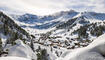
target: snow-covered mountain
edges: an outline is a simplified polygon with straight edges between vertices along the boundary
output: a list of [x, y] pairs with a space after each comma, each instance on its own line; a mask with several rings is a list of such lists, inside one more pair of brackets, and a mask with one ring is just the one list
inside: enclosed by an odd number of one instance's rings
[[[3, 57], [9, 56], [13, 56], [22, 57], [30, 59], [35, 59], [38, 57], [34, 57], [37, 55], [33, 52], [32, 46], [31, 48], [32, 44], [32, 42], [31, 44], [32, 39], [34, 36], [33, 37], [27, 32], [15, 23], [11, 17], [2, 12], [0, 12], [0, 56], [5, 56]], [[1, 60], [2, 60], [2, 58], [0, 59]], [[21, 57], [20, 59], [22, 59]]]
[[[7, 59], [7, 58], [10, 59], [15, 59], [15, 58], [19, 59], [23, 59], [27, 58], [27, 60], [29, 59], [30, 60], [35, 60], [39, 59], [43, 60], [41, 59], [48, 60], [55, 60], [57, 57], [56, 52], [57, 54], [56, 50], [58, 49], [54, 49], [54, 48], [42, 45], [40, 45], [38, 41], [36, 44], [35, 39], [36, 41], [35, 36], [32, 35], [24, 30], [24, 29], [17, 25], [11, 17], [2, 12], [0, 12], [0, 56], [3, 57], [8, 57], [6, 58], [0, 58], [0, 60]], [[19, 58], [19, 57], [23, 57], [24, 58]], [[12, 57], [9, 57], [10, 56]]]
[[39, 16], [30, 14], [26, 14], [19, 16], [21, 15], [12, 15], [12, 17], [20, 22], [27, 24], [28, 25], [21, 24], [22, 27], [28, 27], [38, 29], [47, 29], [52, 27], [58, 24], [63, 23], [63, 22], [68, 20], [69, 19], [70, 19], [79, 13], [72, 10], [69, 11], [64, 11], [57, 13], [56, 13], [52, 15], [44, 16]]
[[96, 38], [104, 33], [105, 29], [104, 26], [105, 28], [105, 21], [104, 23], [105, 17], [105, 13], [88, 12], [77, 12], [73, 10], [69, 10], [71, 11], [64, 11], [57, 13], [47, 16], [40, 16], [29, 14], [25, 14], [21, 16], [13, 15], [11, 15], [15, 20], [18, 25], [19, 25], [27, 31], [36, 36], [36, 41], [34, 42], [38, 42], [44, 45], [51, 45], [52, 47], [52, 43], [54, 48], [54, 46], [63, 48], [70, 49], [81, 47], [84, 47], [88, 45]]
[[[4, 0], [0, 2], [0, 60], [105, 60], [105, 51], [104, 47], [105, 43], [105, 37], [104, 39], [105, 33], [105, 13], [89, 12], [88, 11], [84, 12], [78, 12], [73, 10], [67, 11], [63, 11], [49, 15], [41, 16], [35, 15], [35, 13], [39, 12], [39, 14], [42, 10], [46, 12], [46, 8], [41, 8], [37, 10], [37, 5], [35, 6], [32, 4], [28, 4], [29, 1], [26, 2], [25, 0], [11, 0], [7, 2], [7, 0]], [[47, 3], [49, 2], [44, 2], [40, 1], [43, 3]], [[64, 5], [60, 4], [58, 4], [62, 6]], [[49, 7], [53, 8], [54, 7], [49, 6]], [[84, 5], [83, 7], [85, 7]], [[59, 9], [58, 7], [57, 9]], [[36, 10], [34, 10], [35, 8]], [[41, 15], [43, 15], [42, 13]]]
[[[105, 29], [104, 28], [105, 26], [104, 21], [104, 17], [105, 15], [101, 13], [95, 13], [95, 12], [93, 13], [97, 15], [98, 14], [102, 16], [100, 17], [98, 17], [98, 15], [96, 19], [94, 15], [91, 14], [94, 12], [83, 12], [85, 13], [81, 13], [71, 19], [67, 21], [62, 24], [57, 25], [55, 29], [48, 32], [52, 33], [48, 36], [53, 37], [57, 37], [53, 39], [52, 37], [52, 40], [56, 42], [54, 43], [60, 42], [59, 45], [60, 43], [60, 47], [68, 48], [69, 49], [81, 47], [87, 46], [89, 44], [96, 38], [104, 33]], [[59, 46], [58, 44], [55, 45]]]
[[5, 39], [5, 41], [3, 40], [3, 41], [5, 44], [7, 39], [8, 41], [7, 43], [12, 43], [10, 42], [12, 41], [9, 42], [9, 40], [13, 40], [12, 39], [15, 41], [15, 39], [21, 38], [22, 39], [26, 39], [31, 38], [29, 34], [30, 33], [28, 33], [14, 22], [11, 18], [2, 12], [0, 12], [0, 29], [1, 27], [0, 31], [1, 35], [0, 33], [1, 41], [3, 39]]
[[[16, 19], [13, 15], [12, 17], [17, 20], [15, 21], [20, 24], [20, 26], [24, 28], [25, 30], [30, 32], [32, 34], [36, 36], [35, 44], [36, 43], [37, 43], [43, 46], [43, 45], [45, 46], [49, 46], [53, 48], [55, 50], [56, 48], [58, 53], [57, 56], [60, 56], [63, 51], [64, 50], [69, 49], [73, 49], [87, 46], [95, 39], [99, 36], [103, 34], [104, 34], [105, 28], [104, 29], [105, 25], [105, 13], [88, 12], [76, 12], [72, 10], [70, 11], [65, 11], [51, 15], [47, 16], [42, 16], [30, 15], [29, 14], [23, 15], [20, 17], [20, 16], [17, 18]], [[34, 33], [35, 31], [36, 33], [36, 34]], [[31, 18], [29, 17], [31, 16]], [[31, 27], [32, 26], [34, 27]]]
[[[69, 10], [71, 11], [64, 11], [50, 15], [46, 16], [39, 16], [27, 13], [22, 15], [10, 14], [8, 17], [8, 15], [1, 12], [0, 13], [0, 25], [1, 29], [0, 31], [1, 45], [2, 45], [1, 48], [2, 48], [1, 53], [4, 53], [0, 56], [13, 56], [22, 57], [30, 59], [38, 60], [39, 59], [50, 60], [62, 59], [66, 59], [66, 55], [68, 56], [70, 55], [65, 53], [69, 52], [74, 49], [74, 52], [76, 48], [82, 48], [79, 50], [83, 49], [83, 51], [88, 51], [83, 48], [80, 47], [83, 47], [90, 46], [92, 41], [101, 35], [104, 34], [105, 30], [105, 13], [87, 12], [77, 12], [73, 10]], [[99, 37], [98, 40], [100, 39]], [[63, 58], [62, 57], [63, 55]], [[45, 57], [47, 58], [44, 58]], [[62, 58], [59, 58], [60, 57]]]
[[96, 23], [96, 21], [100, 21], [103, 20], [101, 21], [105, 20], [105, 13], [101, 13], [91, 12], [77, 12], [73, 10], [69, 10], [71, 11], [61, 11], [61, 12], [46, 16], [39, 16], [31, 14], [25, 13], [27, 14], [19, 15], [11, 15], [14, 19], [18, 21], [18, 25], [19, 25], [24, 28], [39, 29], [39, 30], [44, 29], [50, 29], [54, 27], [58, 26], [69, 20], [70, 22], [70, 18], [71, 19], [75, 17], [81, 16], [81, 18], [84, 17], [84, 18], [89, 20], [93, 22], [94, 22], [94, 19]]
[[[51, 45], [53, 44], [59, 47], [61, 47], [69, 49], [75, 48], [82, 47], [89, 45], [93, 40], [104, 33], [105, 29], [104, 26], [105, 28], [105, 21], [104, 23], [105, 17], [105, 13], [88, 12], [77, 12], [73, 10], [69, 10], [71, 11], [64, 11], [57, 13], [47, 16], [40, 16], [29, 14], [25, 14], [21, 16], [17, 15], [11, 15], [16, 22], [19, 25], [27, 31], [36, 36], [36, 42], [42, 43], [46, 43], [45, 46], [46, 44]], [[47, 42], [49, 41], [50, 43]]]

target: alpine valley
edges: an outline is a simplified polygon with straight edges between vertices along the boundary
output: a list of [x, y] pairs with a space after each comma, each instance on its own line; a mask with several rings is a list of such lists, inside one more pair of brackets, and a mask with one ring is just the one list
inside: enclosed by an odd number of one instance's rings
[[43, 16], [39, 16], [34, 14], [26, 13], [20, 15], [18, 14], [9, 14], [2, 11], [0, 11], [0, 56], [1, 56], [0, 60], [4, 60], [8, 59], [15, 60], [105, 60], [105, 33], [105, 13], [89, 12], [87, 11], [83, 12], [79, 12], [72, 10], [68, 10], [70, 11], [63, 11], [59, 12], [49, 15]]

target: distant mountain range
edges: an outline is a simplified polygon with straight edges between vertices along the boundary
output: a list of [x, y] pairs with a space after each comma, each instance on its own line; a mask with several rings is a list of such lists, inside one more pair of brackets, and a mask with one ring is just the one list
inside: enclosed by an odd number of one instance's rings
[[[65, 21], [66, 21], [71, 18], [78, 14], [78, 12], [72, 11], [63, 11], [52, 15], [44, 16], [39, 16], [30, 14], [26, 14], [19, 16], [21, 15], [12, 15], [13, 18], [21, 22], [28, 24], [30, 24], [29, 28], [30, 26], [30, 28], [43, 29], [47, 29], [56, 25], [64, 22]], [[26, 27], [28, 26], [22, 25], [22, 27]], [[31, 25], [32, 25], [32, 26], [31, 27]]]
[[27, 14], [19, 15], [11, 15], [14, 19], [18, 21], [23, 23], [28, 24], [28, 26], [23, 24], [20, 25], [25, 28], [26, 27], [28, 27], [38, 29], [46, 29], [51, 28], [55, 26], [63, 23], [69, 20], [70, 19], [71, 19], [79, 15], [80, 15], [86, 18], [90, 19], [94, 20], [92, 19], [97, 20], [105, 20], [105, 13], [101, 13], [91, 12], [77, 12], [73, 10], [69, 10], [71, 11], [61, 11], [61, 12], [46, 16], [39, 16], [31, 14], [25, 13]]

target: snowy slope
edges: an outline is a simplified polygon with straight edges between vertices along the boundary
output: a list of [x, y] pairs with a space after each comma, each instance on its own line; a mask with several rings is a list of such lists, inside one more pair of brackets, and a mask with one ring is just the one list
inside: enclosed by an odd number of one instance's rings
[[30, 47], [22, 42], [21, 40], [16, 40], [16, 45], [13, 46], [9, 48], [7, 46], [6, 50], [8, 48], [9, 49], [8, 56], [13, 56], [22, 57], [30, 59], [35, 59], [36, 60], [37, 58], [37, 57]]
[[15, 23], [12, 18], [7, 15], [4, 13], [0, 11], [0, 56], [6, 56], [4, 57], [9, 56], [13, 56], [22, 57], [30, 59], [37, 59], [37, 57], [35, 53], [33, 51], [30, 46], [31, 46], [30, 43], [30, 42], [32, 39], [32, 38], [28, 32], [27, 32]]
[[89, 46], [82, 48], [76, 49], [67, 54], [65, 57], [62, 57], [56, 60], [104, 60], [105, 58], [104, 59], [105, 51], [105, 36], [104, 38], [105, 34], [103, 34], [103, 35], [94, 40]]
[[0, 57], [0, 60], [31, 60], [29, 59], [24, 58], [20, 57], [16, 57], [13, 56], [9, 57]]

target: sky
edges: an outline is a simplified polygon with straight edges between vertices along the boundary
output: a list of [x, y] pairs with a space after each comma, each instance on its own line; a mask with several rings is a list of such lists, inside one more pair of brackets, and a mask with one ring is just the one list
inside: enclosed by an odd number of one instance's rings
[[6, 11], [10, 13], [15, 12], [15, 13], [18, 12], [22, 13], [23, 12], [27, 12], [38, 15], [47, 15], [61, 11], [71, 10], [72, 8], [72, 10], [81, 11], [90, 11], [101, 12], [105, 12], [105, 0], [0, 0], [0, 10], [2, 10]]

